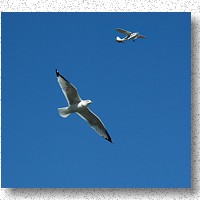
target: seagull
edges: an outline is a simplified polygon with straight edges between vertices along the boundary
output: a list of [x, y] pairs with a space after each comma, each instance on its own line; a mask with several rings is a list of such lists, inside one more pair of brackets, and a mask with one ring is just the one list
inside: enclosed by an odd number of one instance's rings
[[121, 33], [126, 35], [126, 37], [122, 38], [121, 38], [117, 36], [116, 39], [117, 42], [122, 43], [127, 40], [132, 40], [134, 41], [138, 38], [145, 38], [147, 37], [140, 34], [138, 33], [140, 32], [131, 32], [120, 28], [116, 28], [117, 31]]
[[68, 103], [68, 107], [58, 108], [58, 111], [61, 117], [65, 118], [69, 116], [69, 115], [73, 113], [77, 113], [80, 117], [87, 121], [91, 127], [92, 128], [101, 136], [107, 140], [112, 143], [112, 140], [107, 131], [103, 123], [98, 116], [93, 113], [88, 107], [92, 102], [91, 100], [82, 100], [79, 95], [77, 89], [67, 80], [59, 73], [57, 69], [56, 70], [56, 74], [58, 82], [66, 98]]

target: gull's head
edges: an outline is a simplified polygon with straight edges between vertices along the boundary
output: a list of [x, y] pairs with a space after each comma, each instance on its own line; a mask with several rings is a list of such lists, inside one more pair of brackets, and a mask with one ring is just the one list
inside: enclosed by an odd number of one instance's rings
[[85, 100], [82, 102], [83, 106], [87, 106], [86, 107], [90, 105], [92, 102], [91, 100]]

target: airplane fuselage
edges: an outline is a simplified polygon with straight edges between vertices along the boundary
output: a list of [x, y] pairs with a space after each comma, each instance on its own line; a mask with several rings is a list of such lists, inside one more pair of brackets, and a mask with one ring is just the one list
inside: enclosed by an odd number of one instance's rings
[[127, 37], [122, 38], [116, 37], [116, 41], [119, 42], [123, 42], [127, 40], [133, 40], [137, 39], [137, 38], [139, 34], [140, 33], [130, 33], [132, 34], [125, 36]]
[[133, 33], [129, 36], [128, 37], [127, 39], [130, 39], [128, 40], [132, 39], [136, 39], [139, 34], [140, 33]]

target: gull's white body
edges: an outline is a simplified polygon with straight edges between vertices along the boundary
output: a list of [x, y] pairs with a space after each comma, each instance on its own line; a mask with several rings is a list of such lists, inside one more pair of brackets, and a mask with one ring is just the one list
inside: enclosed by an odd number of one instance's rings
[[80, 112], [84, 110], [88, 103], [87, 104], [87, 100], [82, 100], [78, 103], [77, 103], [67, 106], [69, 107], [58, 108], [58, 111], [61, 117], [62, 116], [64, 118], [65, 118], [71, 114], [71, 113]]
[[141, 35], [137, 32], [133, 33], [135, 32], [131, 32], [123, 29], [117, 28], [115, 29], [121, 33], [126, 34], [126, 37], [122, 38], [121, 38], [117, 36], [116, 39], [117, 42], [122, 43], [127, 40], [133, 40], [134, 41], [138, 38], [146, 38], [146, 36]]
[[91, 100], [82, 100], [79, 95], [77, 89], [58, 72], [58, 70], [56, 70], [56, 74], [57, 76], [58, 82], [68, 102], [69, 107], [58, 108], [58, 111], [61, 117], [65, 118], [69, 116], [70, 114], [75, 113], [76, 113], [81, 117], [88, 122], [91, 127], [101, 136], [108, 140], [110, 142], [112, 142], [111, 138], [108, 133], [99, 117], [97, 116], [87, 107], [92, 103]]

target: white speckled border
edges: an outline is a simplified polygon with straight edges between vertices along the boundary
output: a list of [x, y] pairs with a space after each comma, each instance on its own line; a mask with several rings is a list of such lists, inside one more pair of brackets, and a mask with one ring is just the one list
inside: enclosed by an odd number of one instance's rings
[[187, 12], [192, 12], [192, 70], [191, 74], [192, 86], [192, 167], [192, 189], [0, 189], [0, 199], [5, 200], [19, 200], [23, 199], [30, 200], [47, 200], [56, 200], [60, 199], [65, 200], [89, 199], [100, 200], [119, 200], [146, 199], [150, 200], [157, 199], [194, 199], [198, 200], [200, 196], [200, 165], [199, 167], [200, 159], [200, 135], [199, 137], [200, 128], [200, 68], [200, 4], [199, 0], [145, 0], [141, 1], [135, 0], [60, 0], [0, 0], [0, 12], [36, 12], [40, 11], [49, 12], [107, 12]]

